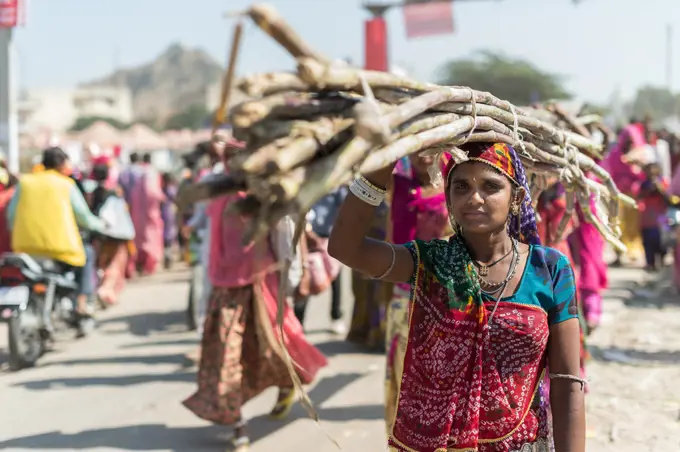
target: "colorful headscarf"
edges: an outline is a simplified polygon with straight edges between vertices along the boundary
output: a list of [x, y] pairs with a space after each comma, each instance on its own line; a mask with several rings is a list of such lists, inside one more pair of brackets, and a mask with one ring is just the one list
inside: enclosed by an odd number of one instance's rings
[[[510, 146], [504, 143], [495, 143], [490, 145], [486, 143], [471, 143], [460, 148], [468, 154], [468, 160], [481, 162], [491, 166], [506, 176], [514, 185], [524, 188], [525, 195], [522, 201], [518, 215], [510, 215], [508, 223], [508, 232], [510, 236], [525, 244], [540, 244], [536, 223], [535, 214], [532, 204], [529, 185], [525, 170], [515, 150]], [[449, 204], [449, 187], [452, 171], [457, 163], [452, 158], [448, 163], [444, 172], [446, 197]]]

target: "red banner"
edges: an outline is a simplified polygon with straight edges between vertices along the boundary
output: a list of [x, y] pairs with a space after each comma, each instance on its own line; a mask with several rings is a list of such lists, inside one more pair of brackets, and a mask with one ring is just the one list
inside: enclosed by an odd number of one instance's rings
[[403, 8], [404, 14], [406, 33], [408, 38], [414, 38], [432, 36], [453, 33], [454, 29], [452, 0], [434, 0], [432, 1], [405, 4]]
[[20, 0], [0, 0], [0, 28], [12, 28], [16, 26], [20, 23], [22, 14]]
[[376, 17], [365, 21], [365, 69], [380, 71], [388, 71], [388, 55], [387, 30], [386, 21], [381, 17]]

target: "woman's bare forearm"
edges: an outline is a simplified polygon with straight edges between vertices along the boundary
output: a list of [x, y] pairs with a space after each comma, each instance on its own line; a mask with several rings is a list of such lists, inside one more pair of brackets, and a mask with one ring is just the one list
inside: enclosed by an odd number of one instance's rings
[[580, 372], [580, 328], [578, 319], [573, 318], [551, 326], [548, 348], [549, 368], [551, 373], [559, 376], [552, 379], [550, 389], [550, 397], [553, 419], [553, 428], [555, 447], [555, 452], [585, 452], [585, 413], [584, 392], [579, 380]]
[[553, 430], [555, 446], [555, 452], [585, 452], [585, 437], [586, 419], [585, 412], [584, 393], [579, 383], [567, 380], [551, 380], [551, 386], [550, 397], [552, 409], [553, 421]]

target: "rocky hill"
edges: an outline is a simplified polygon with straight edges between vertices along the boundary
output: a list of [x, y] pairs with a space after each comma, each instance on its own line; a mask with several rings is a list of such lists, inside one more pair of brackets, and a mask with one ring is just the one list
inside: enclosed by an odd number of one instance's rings
[[224, 68], [203, 50], [190, 48], [179, 44], [174, 44], [169, 47], [153, 61], [134, 68], [123, 69], [97, 80], [83, 83], [83, 86], [125, 86], [131, 89], [136, 120], [150, 120], [162, 124], [170, 115], [186, 110], [189, 106], [197, 104], [205, 105], [207, 94], [211, 86], [220, 80]]

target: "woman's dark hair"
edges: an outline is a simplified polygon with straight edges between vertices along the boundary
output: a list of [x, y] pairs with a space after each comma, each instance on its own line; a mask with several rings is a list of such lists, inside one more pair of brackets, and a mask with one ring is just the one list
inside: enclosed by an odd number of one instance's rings
[[103, 182], [107, 180], [109, 175], [109, 169], [108, 165], [98, 164], [93, 167], [92, 172], [92, 176], [95, 181], [99, 182]]
[[140, 159], [140, 157], [138, 153], [136, 152], [132, 152], [129, 157], [130, 163], [138, 163]]
[[190, 152], [183, 155], [182, 154], [182, 159], [185, 167], [191, 169], [191, 170], [195, 169], [196, 165], [198, 164], [199, 158], [196, 154], [195, 152]]
[[198, 157], [206, 156], [211, 154], [212, 153], [213, 145], [212, 141], [205, 141], [198, 143], [195, 148], [194, 153]]
[[59, 147], [53, 147], [46, 149], [43, 153], [42, 160], [42, 164], [46, 170], [51, 170], [60, 168], [69, 158], [67, 154]]
[[149, 153], [145, 153], [142, 158], [143, 163], [151, 163], [151, 154]]

